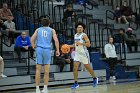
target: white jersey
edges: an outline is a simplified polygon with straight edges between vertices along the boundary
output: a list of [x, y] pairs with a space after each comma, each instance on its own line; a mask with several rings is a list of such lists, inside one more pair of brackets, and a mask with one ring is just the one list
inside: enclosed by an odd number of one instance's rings
[[75, 34], [74, 38], [75, 46], [75, 52], [74, 61], [76, 61], [80, 62], [84, 64], [89, 64], [90, 60], [89, 59], [89, 54], [86, 46], [80, 45], [76, 45], [76, 42], [85, 43], [84, 39], [83, 41], [83, 36], [87, 35], [84, 33], [80, 33], [82, 34]]
[[[87, 34], [83, 33], [80, 33], [82, 34], [75, 34], [74, 39], [75, 43], [77, 42], [84, 43], [86, 42], [83, 40], [83, 36]], [[78, 46], [75, 44], [75, 51], [78, 52], [83, 52], [87, 51], [87, 47], [86, 46], [78, 45]]]

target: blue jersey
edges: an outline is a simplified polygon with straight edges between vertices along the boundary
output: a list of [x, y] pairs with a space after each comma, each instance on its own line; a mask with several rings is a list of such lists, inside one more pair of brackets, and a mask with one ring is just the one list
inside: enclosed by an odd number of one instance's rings
[[36, 43], [37, 47], [46, 48], [51, 48], [52, 34], [52, 28], [48, 27], [41, 27], [39, 28], [38, 29], [37, 38], [37, 42]]

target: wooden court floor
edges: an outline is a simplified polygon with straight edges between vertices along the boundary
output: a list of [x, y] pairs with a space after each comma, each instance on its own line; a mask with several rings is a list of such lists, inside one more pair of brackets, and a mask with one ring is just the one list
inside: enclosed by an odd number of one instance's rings
[[[97, 86], [93, 88], [92, 85], [93, 84], [80, 84], [80, 87], [79, 88], [75, 90], [71, 90], [69, 85], [66, 86], [52, 87], [47, 88], [49, 89], [49, 92], [47, 93], [140, 93], [140, 81], [134, 81], [132, 82], [125, 82], [109, 83], [102, 83]], [[4, 93], [35, 93], [35, 89], [22, 89], [24, 90], [13, 91], [1, 92]]]

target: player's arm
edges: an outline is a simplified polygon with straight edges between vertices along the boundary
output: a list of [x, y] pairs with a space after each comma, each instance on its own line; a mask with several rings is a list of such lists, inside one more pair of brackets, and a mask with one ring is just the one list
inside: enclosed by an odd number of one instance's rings
[[32, 48], [36, 48], [35, 41], [37, 37], [38, 30], [37, 28], [32, 36], [30, 42], [31, 40], [31, 44]]
[[69, 45], [69, 47], [74, 48], [75, 46], [75, 44], [71, 44], [73, 45]]
[[90, 45], [90, 41], [87, 35], [85, 35], [84, 34], [83, 39], [85, 42], [85, 43], [76, 42], [76, 45], [82, 45], [88, 47], [90, 47], [91, 43]]
[[56, 51], [57, 54], [55, 54], [59, 56], [60, 55], [59, 48], [59, 43], [55, 30], [54, 29], [52, 30], [53, 34], [53, 38], [55, 43]]
[[83, 38], [85, 42], [84, 44], [83, 42], [83, 46], [90, 47], [91, 45], [90, 41], [87, 35], [84, 35]]

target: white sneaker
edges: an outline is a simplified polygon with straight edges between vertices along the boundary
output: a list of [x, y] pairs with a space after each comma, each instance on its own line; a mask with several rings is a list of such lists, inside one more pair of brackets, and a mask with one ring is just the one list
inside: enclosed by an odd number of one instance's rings
[[114, 76], [113, 75], [112, 79], [116, 80], [116, 77]]
[[0, 77], [4, 78], [8, 77], [6, 75], [2, 74], [1, 73]]
[[36, 89], [36, 93], [41, 93], [40, 89]]
[[41, 91], [44, 93], [48, 93], [48, 89], [46, 88], [45, 88]]
[[109, 82], [114, 83], [116, 83], [116, 77], [115, 76], [111, 76], [109, 80]]

